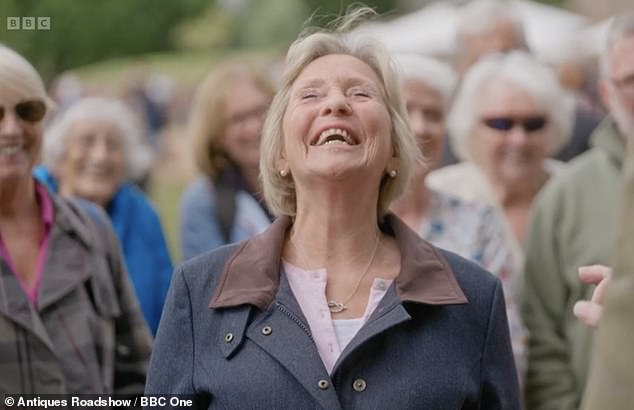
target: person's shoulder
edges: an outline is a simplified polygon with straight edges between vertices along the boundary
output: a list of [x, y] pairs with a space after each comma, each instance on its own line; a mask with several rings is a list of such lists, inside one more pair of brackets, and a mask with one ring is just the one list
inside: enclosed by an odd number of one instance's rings
[[597, 148], [592, 148], [573, 159], [557, 172], [553, 174], [540, 192], [538, 196], [541, 200], [540, 202], [553, 200], [556, 197], [572, 195], [592, 185], [591, 181], [596, 179], [599, 164], [603, 159], [603, 151]]
[[213, 204], [215, 200], [215, 196], [213, 184], [210, 179], [204, 176], [200, 176], [187, 185], [184, 190], [181, 199], [181, 205], [185, 207], [199, 206], [203, 205], [209, 206]]
[[176, 270], [182, 273], [189, 286], [194, 288], [201, 287], [208, 287], [210, 281], [215, 283], [224, 270], [226, 264], [230, 259], [239, 249], [242, 243], [235, 243], [226, 245], [210, 250], [186, 260], [177, 266]]

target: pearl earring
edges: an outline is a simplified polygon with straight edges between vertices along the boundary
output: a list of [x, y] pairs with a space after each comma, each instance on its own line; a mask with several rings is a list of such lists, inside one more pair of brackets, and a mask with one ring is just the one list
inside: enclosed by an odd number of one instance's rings
[[284, 177], [288, 176], [289, 171], [287, 169], [283, 169], [279, 171], [280, 176], [284, 178]]
[[391, 178], [395, 178], [397, 174], [397, 171], [395, 170], [391, 170], [389, 171], [389, 175]]

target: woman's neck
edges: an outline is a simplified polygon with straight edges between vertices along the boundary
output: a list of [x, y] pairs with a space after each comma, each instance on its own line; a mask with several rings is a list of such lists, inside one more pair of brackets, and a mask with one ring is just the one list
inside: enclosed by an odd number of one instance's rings
[[18, 181], [15, 183], [4, 183], [0, 185], [0, 220], [7, 220], [31, 215], [35, 209], [36, 213], [38, 208], [35, 198], [35, 188], [33, 178], [28, 178], [28, 180]]
[[297, 213], [290, 236], [294, 248], [299, 249], [297, 257], [302, 264], [307, 265], [301, 267], [308, 268], [325, 267], [333, 271], [338, 271], [339, 267], [362, 264], [368, 260], [375, 246], [376, 238], [379, 233], [376, 203], [378, 199], [376, 193], [368, 195], [359, 190], [347, 190], [339, 189], [331, 190], [323, 189], [309, 192], [299, 192], [297, 199]]

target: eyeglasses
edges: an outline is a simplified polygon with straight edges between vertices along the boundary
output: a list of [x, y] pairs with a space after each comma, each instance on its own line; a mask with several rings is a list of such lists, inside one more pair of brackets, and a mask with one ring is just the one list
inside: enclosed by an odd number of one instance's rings
[[518, 125], [522, 127], [525, 132], [530, 133], [544, 129], [548, 122], [547, 118], [542, 116], [536, 116], [534, 117], [519, 118], [505, 117], [492, 117], [483, 119], [483, 123], [490, 128], [499, 131], [509, 131]]
[[[32, 123], [38, 122], [45, 116], [46, 112], [46, 106], [44, 102], [39, 100], [31, 100], [25, 101], [19, 103], [14, 106], [15, 113], [17, 117], [24, 121]], [[5, 113], [6, 108], [0, 105], [0, 121], [4, 119]]]

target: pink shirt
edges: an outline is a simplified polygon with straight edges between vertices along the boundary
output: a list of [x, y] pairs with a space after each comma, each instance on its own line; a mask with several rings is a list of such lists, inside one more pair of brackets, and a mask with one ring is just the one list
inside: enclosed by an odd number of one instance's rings
[[[332, 318], [327, 305], [326, 294], [326, 287], [327, 273], [325, 269], [306, 271], [283, 260], [283, 265], [292, 291], [307, 321], [320, 356], [328, 372], [331, 373], [338, 358], [345, 347], [339, 345]], [[367, 321], [376, 308], [391, 284], [392, 280], [376, 278], [373, 283], [365, 312], [361, 318], [361, 326]]]
[[10, 256], [0, 233], [0, 256], [9, 266], [25, 293], [29, 300], [33, 305], [37, 305], [38, 290], [40, 284], [45, 260], [47, 253], [50, 234], [54, 218], [54, 213], [52, 201], [45, 187], [35, 181], [36, 199], [40, 207], [40, 217], [44, 224], [44, 232], [42, 237], [40, 243], [36, 265], [36, 276], [31, 289], [27, 285], [17, 273], [17, 269]]

